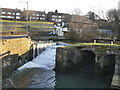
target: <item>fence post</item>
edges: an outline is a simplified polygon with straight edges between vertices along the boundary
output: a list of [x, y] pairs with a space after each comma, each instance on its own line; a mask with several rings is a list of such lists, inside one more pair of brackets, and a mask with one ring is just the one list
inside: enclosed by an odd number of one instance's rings
[[96, 41], [98, 40], [94, 40], [94, 43], [98, 42]]
[[114, 44], [112, 40], [110, 43], [113, 44]]

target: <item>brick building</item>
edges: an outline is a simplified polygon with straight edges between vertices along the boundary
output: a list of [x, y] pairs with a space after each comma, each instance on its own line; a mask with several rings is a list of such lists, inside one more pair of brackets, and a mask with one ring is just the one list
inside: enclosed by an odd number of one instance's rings
[[69, 29], [78, 30], [76, 29], [80, 30], [79, 29], [83, 30], [81, 29], [93, 30], [93, 28], [98, 28], [98, 24], [95, 22], [91, 20], [85, 16], [75, 15], [71, 15], [71, 16], [64, 18], [66, 19], [62, 22], [64, 22], [64, 26], [63, 27], [69, 30]]
[[69, 33], [71, 30], [76, 32], [79, 33], [80, 33], [86, 30], [90, 31], [95, 30], [99, 29], [98, 28], [98, 24], [95, 22], [91, 20], [85, 16], [76, 15], [72, 15], [70, 16], [65, 18], [64, 22], [63, 20], [63, 25], [62, 30], [67, 38], [68, 35], [69, 37]]
[[[22, 11], [16, 8], [16, 9], [5, 8], [1, 8], [2, 12], [1, 11], [1, 16], [0, 16], [2, 19], [13, 20], [26, 20], [27, 14], [27, 10], [24, 10]], [[28, 20], [29, 20], [33, 21], [31, 20], [36, 21], [47, 21], [46, 17], [47, 19], [47, 15], [44, 11], [40, 11], [28, 10]]]
[[[46, 15], [47, 16], [45, 12], [41, 11], [28, 10], [28, 20], [35, 21], [46, 21], [46, 17], [47, 19]], [[26, 13], [27, 15], [27, 10], [24, 10], [22, 13], [22, 18], [20, 18], [26, 20], [26, 15], [27, 17]]]
[[57, 10], [54, 12], [48, 12], [47, 17], [47, 21], [53, 22], [60, 23], [68, 16], [70, 16], [70, 14], [62, 13], [58, 13]]
[[18, 8], [14, 9], [6, 8], [1, 8], [2, 12], [1, 13], [2, 16], [0, 16], [2, 19], [15, 20], [20, 20], [21, 18], [21, 12], [22, 14], [21, 10], [17, 9]]

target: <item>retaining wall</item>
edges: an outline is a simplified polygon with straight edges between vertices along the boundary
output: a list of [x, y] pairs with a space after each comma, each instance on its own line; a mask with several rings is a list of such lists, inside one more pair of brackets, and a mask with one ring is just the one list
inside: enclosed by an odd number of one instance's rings
[[0, 57], [2, 61], [2, 76], [3, 78], [10, 74], [17, 68], [19, 67], [30, 60], [32, 60], [33, 56], [32, 58], [33, 50], [32, 51], [33, 47], [33, 43], [30, 38], [16, 38], [14, 39], [0, 39], [1, 43], [1, 47], [2, 47], [1, 51], [1, 55]]

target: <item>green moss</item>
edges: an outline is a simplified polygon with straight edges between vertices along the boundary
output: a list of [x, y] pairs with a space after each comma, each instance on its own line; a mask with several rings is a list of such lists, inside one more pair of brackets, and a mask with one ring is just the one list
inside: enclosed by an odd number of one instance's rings
[[67, 48], [74, 47], [78, 48], [77, 47], [81, 48], [79, 47], [83, 48], [81, 47], [89, 47], [98, 46], [96, 47], [100, 46], [101, 47], [102, 45], [102, 49], [106, 49], [106, 47], [111, 47], [109, 48], [113, 47], [111, 48], [115, 47], [119, 47], [120, 49], [120, 45], [116, 44], [108, 44], [96, 43], [79, 43], [77, 44], [73, 44], [69, 46], [64, 46], [61, 48]]

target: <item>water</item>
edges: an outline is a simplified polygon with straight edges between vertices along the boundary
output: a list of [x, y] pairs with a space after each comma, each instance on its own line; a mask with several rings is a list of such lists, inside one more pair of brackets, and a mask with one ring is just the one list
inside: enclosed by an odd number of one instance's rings
[[55, 66], [55, 61], [56, 51], [56, 47], [59, 47], [57, 45], [54, 45], [47, 47], [45, 51], [44, 51], [31, 61], [30, 61], [19, 68], [17, 69], [20, 70], [28, 68], [43, 68], [48, 70], [52, 70]]
[[31, 61], [28, 62], [19, 68], [17, 70], [12, 76], [10, 79], [10, 80], [15, 88], [102, 88], [100, 87], [104, 88], [106, 87], [104, 83], [105, 82], [100, 81], [100, 82], [95, 80], [93, 76], [90, 76], [84, 73], [84, 70], [75, 70], [69, 73], [65, 74], [61, 74], [57, 73], [53, 70], [55, 67], [55, 66], [56, 48], [62, 46], [66, 45], [68, 44], [59, 43], [59, 45], [53, 45], [46, 48], [45, 51], [44, 51]]
[[[10, 81], [15, 85], [12, 85], [16, 88], [55, 88], [56, 79], [55, 76], [55, 71], [53, 70], [55, 67], [55, 62], [56, 52], [56, 48], [62, 46], [66, 45], [68, 44], [63, 44], [59, 43], [59, 45], [53, 45], [49, 46], [44, 50], [46, 51], [44, 51], [31, 61], [28, 62], [22, 66], [18, 68], [16, 72], [15, 71], [10, 79]], [[37, 48], [41, 47], [39, 46], [41, 45], [37, 46]], [[35, 52], [32, 53], [35, 55]], [[39, 53], [38, 51], [37, 53]]]

